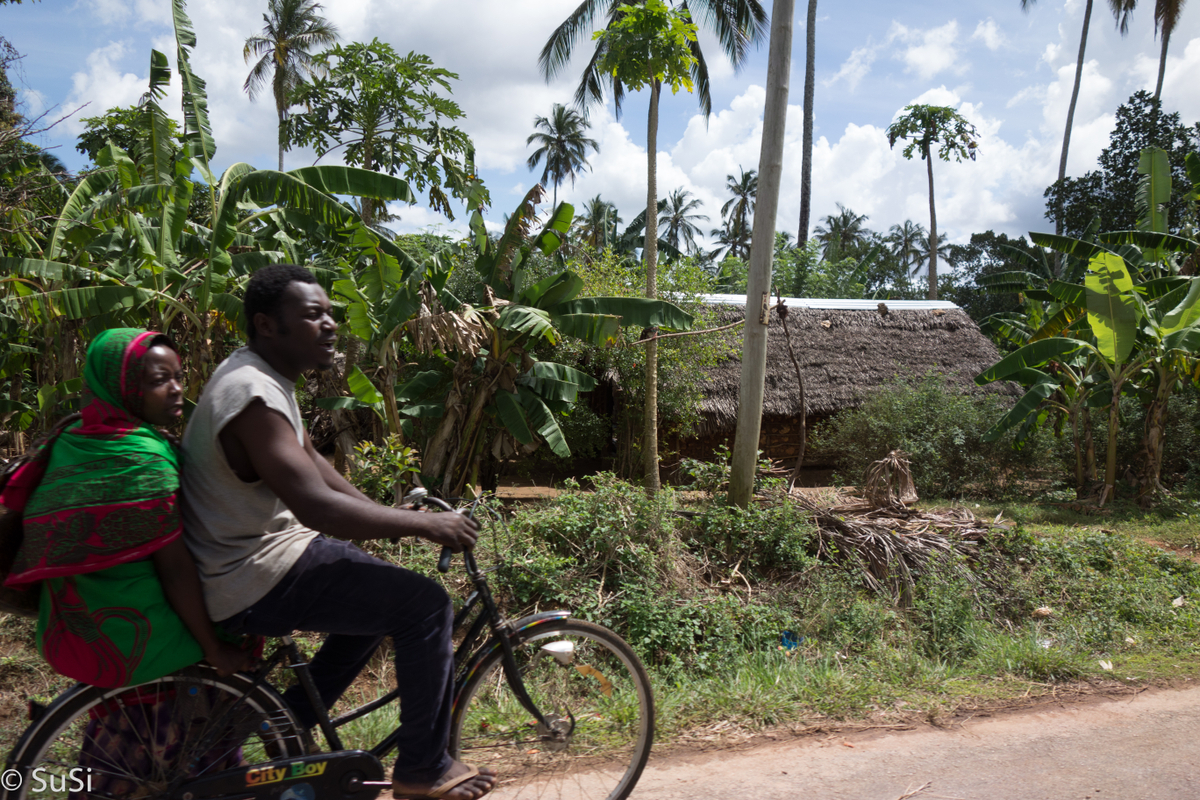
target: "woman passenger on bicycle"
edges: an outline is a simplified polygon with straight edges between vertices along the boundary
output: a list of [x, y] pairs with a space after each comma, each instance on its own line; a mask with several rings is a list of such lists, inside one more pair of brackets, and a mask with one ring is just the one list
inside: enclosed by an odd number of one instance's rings
[[115, 329], [102, 332], [88, 347], [85, 368], [85, 401], [81, 417], [12, 478], [0, 499], [9, 510], [24, 512], [24, 539], [6, 584], [19, 587], [42, 583], [36, 644], [56, 672], [105, 689], [148, 682], [205, 659], [225, 675], [250, 666], [249, 654], [218, 639], [204, 606], [197, 570], [181, 536], [179, 456], [176, 446], [154, 426], [173, 425], [183, 413], [180, 359], [171, 340], [163, 334], [135, 329]]

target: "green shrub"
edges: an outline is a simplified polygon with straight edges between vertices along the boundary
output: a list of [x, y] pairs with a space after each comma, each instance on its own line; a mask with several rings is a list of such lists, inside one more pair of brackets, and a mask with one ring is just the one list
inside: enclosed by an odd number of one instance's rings
[[729, 564], [740, 563], [745, 572], [762, 577], [783, 572], [800, 572], [815, 563], [814, 553], [816, 549], [815, 528], [807, 512], [791, 503], [783, 503], [765, 508], [752, 507], [747, 509], [713, 503], [706, 507], [695, 519], [688, 543], [705, 551], [719, 553]]
[[365, 441], [355, 447], [360, 461], [351, 478], [355, 486], [369, 498], [385, 505], [391, 505], [402, 495], [404, 490], [420, 472], [420, 458], [416, 450], [403, 444], [399, 436], [386, 437], [382, 444]]
[[976, 593], [955, 564], [942, 563], [927, 571], [918, 584], [910, 614], [916, 644], [927, 657], [952, 664], [958, 664], [975, 654], [982, 625], [978, 611]]
[[814, 456], [835, 460], [839, 471], [853, 482], [861, 482], [870, 464], [898, 448], [910, 456], [913, 477], [919, 493], [924, 496], [955, 497], [970, 491], [973, 495], [993, 497], [1016, 493], [1033, 481], [1063, 478], [1066, 474], [1062, 457], [1069, 442], [1055, 441], [1050, 430], [1037, 430], [1021, 450], [1013, 450], [1011, 434], [993, 443], [982, 442], [982, 436], [1007, 411], [1008, 401], [993, 395], [970, 397], [949, 388], [939, 374], [930, 374], [917, 380], [899, 379], [870, 396], [858, 409], [843, 412], [815, 429], [813, 445]]

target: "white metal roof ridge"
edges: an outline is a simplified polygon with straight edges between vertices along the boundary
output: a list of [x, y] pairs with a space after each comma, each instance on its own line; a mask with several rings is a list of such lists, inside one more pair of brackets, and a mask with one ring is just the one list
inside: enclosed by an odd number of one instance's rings
[[[914, 300], [847, 299], [825, 298], [797, 298], [783, 297], [786, 307], [795, 308], [842, 310], [876, 310], [881, 302], [886, 304], [889, 310], [954, 310], [959, 308], [956, 304], [948, 301]], [[745, 305], [746, 295], [723, 294], [703, 295], [704, 303], [718, 305]], [[770, 301], [771, 306], [776, 303], [776, 298], [772, 297]]]

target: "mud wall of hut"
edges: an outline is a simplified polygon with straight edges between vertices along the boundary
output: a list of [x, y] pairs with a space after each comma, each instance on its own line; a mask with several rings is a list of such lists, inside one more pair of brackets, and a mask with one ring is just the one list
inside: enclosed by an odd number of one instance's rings
[[[791, 461], [798, 456], [801, 439], [800, 419], [792, 416], [764, 415], [760, 433], [759, 448], [765, 456], [774, 460]], [[735, 430], [711, 432], [688, 438], [675, 438], [668, 441], [668, 448], [679, 458], [692, 458], [702, 460], [713, 460], [718, 447], [724, 444], [732, 449]], [[807, 422], [810, 445], [814, 426], [832, 415], [810, 415]]]

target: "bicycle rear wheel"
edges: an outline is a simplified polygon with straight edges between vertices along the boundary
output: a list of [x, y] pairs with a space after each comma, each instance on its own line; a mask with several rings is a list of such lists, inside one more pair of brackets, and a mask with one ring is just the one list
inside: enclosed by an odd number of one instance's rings
[[638, 657], [626, 642], [605, 627], [567, 618], [541, 624], [514, 639], [514, 654], [526, 688], [549, 724], [549, 730], [539, 725], [517, 700], [505, 677], [499, 649], [483, 660], [456, 697], [451, 737], [451, 754], [470, 764], [494, 768], [499, 774], [498, 786], [488, 798], [567, 798], [571, 800], [622, 800], [632, 791], [648, 759], [654, 732], [654, 701], [648, 677]]
[[242, 765], [305, 754], [294, 717], [280, 696], [270, 687], [258, 686], [246, 675], [220, 676], [208, 665], [197, 665], [140, 686], [105, 689], [79, 684], [56, 699], [26, 731], [10, 755], [5, 769], [20, 775], [19, 783], [6, 771], [0, 800], [23, 800], [28, 797], [47, 798], [166, 798], [170, 786], [182, 777], [193, 778]]

